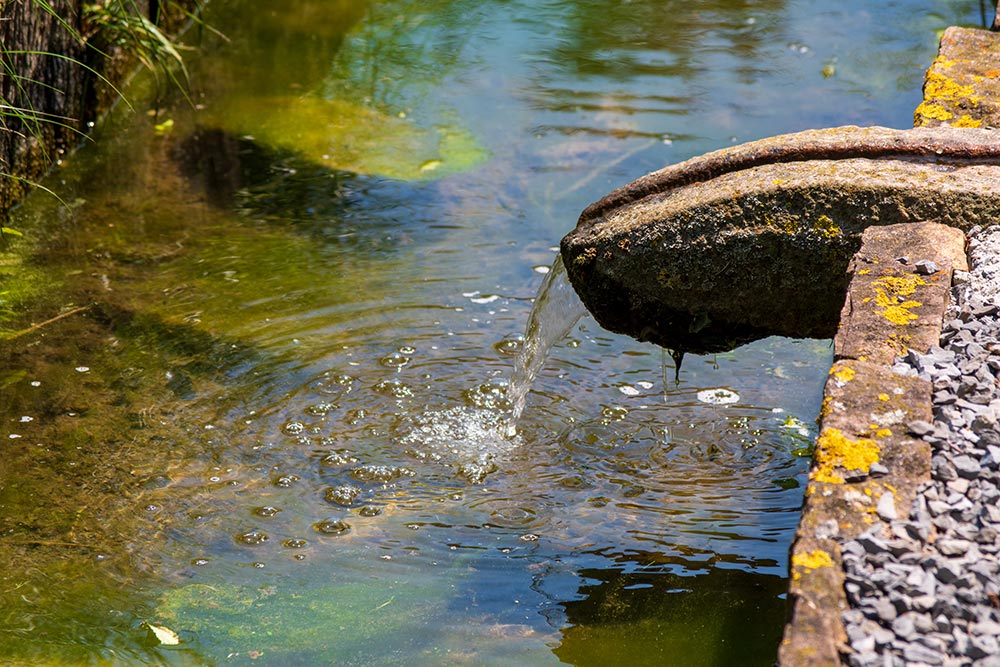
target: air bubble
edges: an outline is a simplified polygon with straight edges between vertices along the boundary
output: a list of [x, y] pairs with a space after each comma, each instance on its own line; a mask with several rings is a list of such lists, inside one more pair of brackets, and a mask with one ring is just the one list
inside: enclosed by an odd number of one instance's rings
[[304, 432], [306, 427], [302, 422], [294, 421], [289, 422], [285, 423], [282, 429], [286, 434], [292, 435], [296, 435]]
[[258, 516], [264, 518], [272, 518], [282, 511], [281, 509], [276, 507], [270, 506], [261, 506], [253, 509], [253, 513]]
[[329, 519], [312, 524], [315, 531], [325, 535], [339, 535], [348, 532], [351, 528], [349, 524], [339, 519]]
[[273, 485], [282, 488], [288, 488], [301, 479], [298, 475], [292, 474], [288, 474], [286, 475], [281, 475], [273, 480]]
[[344, 486], [333, 487], [326, 489], [324, 498], [327, 502], [346, 507], [353, 505], [355, 501], [362, 491], [357, 487], [349, 485], [342, 485]]
[[291, 538], [283, 541], [282, 545], [287, 548], [296, 549], [304, 548], [308, 543], [305, 539], [295, 538]]
[[260, 545], [266, 543], [270, 538], [268, 534], [258, 529], [254, 529], [238, 535], [235, 538], [237, 542], [245, 545], [254, 546]]

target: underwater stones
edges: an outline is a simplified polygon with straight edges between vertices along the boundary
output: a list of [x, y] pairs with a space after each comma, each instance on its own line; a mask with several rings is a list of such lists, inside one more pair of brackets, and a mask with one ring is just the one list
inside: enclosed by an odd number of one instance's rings
[[[933, 140], [929, 130], [896, 131], [883, 128], [837, 128], [830, 130], [779, 137], [720, 151], [643, 177], [586, 209], [575, 230], [563, 238], [561, 250], [570, 280], [588, 309], [604, 327], [671, 348], [703, 353], [724, 350], [767, 335], [830, 337], [836, 329], [848, 278], [847, 263], [860, 244], [861, 232], [868, 227], [930, 219], [963, 229], [994, 217], [1000, 208], [1000, 165], [959, 163], [946, 164], [898, 159], [851, 159], [845, 151], [834, 158], [758, 165], [724, 173], [660, 191], [649, 182], [695, 171], [706, 161], [731, 166], [754, 162], [747, 154], [761, 155], [796, 142], [816, 150], [824, 142], [882, 143], [886, 149], [902, 135], [915, 144]], [[991, 132], [935, 129], [946, 142], [970, 142], [972, 155], [994, 141]], [[926, 260], [941, 265], [935, 258], [910, 255], [913, 262]]]

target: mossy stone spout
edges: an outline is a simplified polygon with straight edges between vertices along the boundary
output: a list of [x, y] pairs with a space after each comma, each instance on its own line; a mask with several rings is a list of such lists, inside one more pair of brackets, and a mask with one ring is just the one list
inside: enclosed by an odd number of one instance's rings
[[585, 305], [603, 327], [672, 349], [698, 353], [721, 352], [766, 336], [833, 337], [848, 281], [847, 264], [860, 245], [860, 234], [867, 226], [931, 220], [960, 227], [994, 223], [1000, 210], [1000, 144], [996, 131], [942, 127], [905, 130], [850, 126], [778, 136], [710, 153], [647, 175], [615, 191], [585, 209], [575, 229], [562, 240], [561, 250], [570, 280]]

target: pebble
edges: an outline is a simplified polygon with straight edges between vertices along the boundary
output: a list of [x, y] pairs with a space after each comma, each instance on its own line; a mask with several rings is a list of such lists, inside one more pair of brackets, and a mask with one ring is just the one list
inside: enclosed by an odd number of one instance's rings
[[[905, 425], [909, 432], [932, 446], [931, 481], [920, 487], [910, 508], [900, 507], [891, 493], [882, 494], [874, 509], [880, 521], [857, 538], [841, 543], [849, 608], [842, 616], [853, 653], [847, 656], [849, 665], [888, 667], [913, 664], [952, 667], [1000, 667], [1000, 471], [1000, 265], [1000, 225], [968, 231], [971, 271], [954, 274], [951, 304], [945, 317], [940, 346], [934, 346], [925, 354], [912, 350], [898, 358], [892, 369], [901, 375], [918, 376], [932, 383], [934, 422], [916, 420]], [[914, 271], [926, 276], [941, 269], [928, 259], [913, 263]]]

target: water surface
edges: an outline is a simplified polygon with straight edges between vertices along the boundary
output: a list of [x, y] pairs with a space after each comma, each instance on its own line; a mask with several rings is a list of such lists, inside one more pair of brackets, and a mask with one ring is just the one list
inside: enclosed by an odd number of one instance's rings
[[[976, 3], [654, 2], [279, 1], [264, 8], [227, 0], [212, 4], [205, 19], [230, 39], [195, 29], [189, 35], [193, 109], [159, 82], [136, 82], [137, 114], [120, 110], [48, 182], [69, 205], [36, 196], [16, 213], [27, 239], [4, 255], [3, 306], [13, 337], [0, 353], [0, 555], [0, 660], [14, 664], [504, 664], [769, 665], [774, 658], [784, 616], [788, 546], [797, 520], [815, 417], [831, 353], [828, 341], [768, 339], [724, 355], [688, 358], [678, 377], [662, 350], [605, 332], [586, 316], [556, 345], [536, 376], [514, 433], [508, 433], [508, 385], [536, 291], [580, 209], [607, 191], [661, 165], [729, 144], [815, 126], [852, 123], [908, 127], [940, 28], [980, 21]], [[180, 645], [160, 646], [146, 622], [177, 631]], [[30, 331], [59, 312], [73, 314]]]

